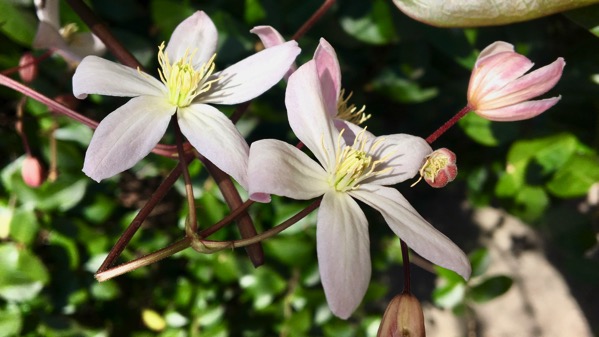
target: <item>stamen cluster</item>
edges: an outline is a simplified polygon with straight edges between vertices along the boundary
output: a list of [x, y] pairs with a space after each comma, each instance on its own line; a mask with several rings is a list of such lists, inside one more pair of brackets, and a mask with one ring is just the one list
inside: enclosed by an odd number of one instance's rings
[[370, 119], [371, 115], [365, 113], [365, 105], [360, 109], [358, 111], [354, 104], [348, 105], [349, 100], [354, 92], [350, 92], [344, 99], [345, 90], [341, 89], [338, 101], [337, 108], [337, 118], [340, 119], [345, 120], [354, 124], [359, 125]]

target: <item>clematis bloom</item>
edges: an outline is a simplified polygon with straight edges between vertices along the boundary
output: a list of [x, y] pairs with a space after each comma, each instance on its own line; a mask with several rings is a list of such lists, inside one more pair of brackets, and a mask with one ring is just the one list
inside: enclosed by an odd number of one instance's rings
[[497, 121], [514, 121], [527, 119], [537, 116], [554, 105], [560, 100], [561, 96], [545, 99], [531, 101], [530, 99], [543, 94], [552, 89], [561, 77], [565, 62], [561, 57], [552, 63], [525, 75], [534, 65], [528, 58], [515, 52], [513, 45], [499, 40], [485, 48], [480, 54], [475, 64], [470, 80], [467, 97], [469, 106], [480, 116], [487, 119]]
[[78, 64], [85, 56], [92, 55], [102, 55], [106, 51], [106, 47], [100, 39], [90, 32], [78, 32], [78, 28], [76, 24], [72, 23], [61, 27], [59, 17], [59, 0], [35, 0], [36, 13], [40, 21], [38, 27], [33, 43], [34, 48], [54, 50], [58, 54], [62, 56], [66, 61], [72, 64]]
[[280, 81], [301, 50], [294, 40], [255, 54], [219, 72], [215, 72], [214, 60], [217, 43], [217, 30], [210, 18], [203, 11], [198, 11], [177, 26], [167, 46], [161, 45], [158, 52], [160, 80], [140, 71], [94, 56], [87, 56], [77, 68], [73, 78], [73, 92], [76, 97], [83, 98], [92, 93], [133, 98], [102, 120], [95, 132], [86, 154], [83, 171], [94, 180], [99, 181], [130, 168], [149, 153], [165, 133], [172, 115], [176, 113], [178, 123], [183, 134], [198, 151], [247, 189], [247, 163], [249, 146], [230, 120], [217, 109], [207, 104], [238, 104], [258, 96]]
[[[255, 142], [251, 145], [248, 172], [250, 197], [256, 201], [267, 202], [270, 194], [305, 200], [322, 196], [317, 223], [317, 253], [322, 283], [329, 306], [334, 314], [347, 319], [360, 303], [367, 289], [371, 273], [367, 219], [355, 199], [372, 207], [381, 213], [391, 229], [415, 251], [432, 262], [455, 271], [467, 279], [470, 274], [470, 265], [464, 253], [449, 239], [424, 220], [402, 195], [395, 189], [385, 186], [395, 184], [411, 178], [417, 173], [424, 159], [432, 150], [423, 138], [402, 134], [376, 137], [365, 130], [348, 124], [349, 128], [339, 131], [327, 109], [336, 97], [322, 87], [316, 60], [312, 60], [302, 66], [290, 76], [286, 93], [286, 104], [290, 125], [296, 135], [314, 155], [317, 162], [295, 147], [281, 141], [268, 139]], [[355, 135], [352, 145], [346, 142], [344, 133], [352, 131]]]

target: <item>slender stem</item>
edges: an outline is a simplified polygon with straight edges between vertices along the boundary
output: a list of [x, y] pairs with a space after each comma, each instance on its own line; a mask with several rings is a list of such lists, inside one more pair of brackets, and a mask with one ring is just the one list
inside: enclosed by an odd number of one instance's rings
[[321, 7], [315, 11], [313, 15], [299, 28], [297, 32], [293, 35], [292, 40], [297, 40], [303, 36], [308, 30], [312, 28], [313, 25], [321, 19], [321, 18], [329, 9], [335, 2], [335, 0], [325, 0]]
[[439, 128], [429, 136], [425, 140], [430, 144], [431, 144], [450, 128], [456, 123], [470, 111], [471, 111], [471, 107], [467, 104], [465, 107]]
[[142, 65], [138, 61], [114, 36], [107, 27], [107, 26], [98, 19], [90, 8], [81, 0], [65, 0], [71, 7], [87, 25], [90, 29], [107, 47], [121, 63], [130, 67], [143, 69]]
[[[242, 204], [242, 200], [230, 177], [211, 162], [203, 156], [198, 156], [217, 183], [222, 194], [230, 209], [236, 209]], [[250, 215], [246, 212], [242, 213], [237, 221], [237, 226], [242, 238], [249, 238], [258, 234]], [[253, 265], [257, 267], [264, 263], [264, 254], [263, 249], [260, 243], [257, 243], [246, 247], [246, 251]]]
[[17, 105], [16, 111], [17, 115], [17, 119], [15, 124], [15, 128], [18, 134], [20, 135], [25, 152], [28, 156], [32, 156], [31, 148], [30, 148], [28, 139], [23, 126], [24, 125], [23, 120], [24, 110], [23, 112], [23, 107], [26, 101], [25, 97], [22, 97]]
[[43, 54], [37, 57], [33, 60], [32, 61], [25, 64], [6, 69], [0, 72], [0, 74], [5, 75], [9, 75], [18, 71], [23, 68], [26, 68], [32, 65], [38, 64], [39, 63], [51, 56], [54, 52], [53, 50], [48, 50]]
[[169, 246], [152, 253], [145, 256], [104, 271], [98, 270], [94, 277], [100, 282], [106, 281], [115, 277], [156, 262], [165, 258], [173, 255], [189, 247], [191, 242], [190, 238], [187, 237], [180, 240]]
[[199, 232], [199, 236], [203, 238], [207, 237], [211, 235], [224, 227], [229, 224], [236, 219], [242, 214], [244, 213], [246, 209], [255, 202], [252, 200], [248, 200], [236, 208], [228, 215], [215, 224]]
[[202, 253], [213, 253], [224, 249], [228, 249], [244, 247], [257, 243], [276, 235], [305, 217], [320, 205], [322, 198], [319, 198], [313, 202], [301, 211], [284, 222], [262, 233], [246, 239], [226, 241], [218, 241], [204, 240], [199, 236], [194, 236], [191, 240], [191, 247]]
[[126, 246], [140, 227], [144, 221], [154, 208], [163, 198], [176, 181], [182, 172], [182, 166], [181, 161], [171, 172], [152, 195], [148, 201], [139, 212], [125, 231], [113, 247], [104, 261], [98, 270], [98, 273], [104, 272], [113, 264], [114, 260], [120, 256]]
[[180, 162], [185, 183], [185, 188], [188, 207], [188, 220], [185, 227], [187, 236], [190, 236], [197, 231], [197, 221], [195, 201], [191, 179], [189, 172], [187, 168], [187, 164], [185, 158], [185, 153], [183, 147], [183, 136], [181, 132], [180, 128], [175, 116], [173, 116], [171, 120], [175, 127], [176, 141], [177, 148]]
[[406, 243], [400, 239], [401, 248], [403, 264], [404, 284], [404, 288], [403, 293], [411, 293], [410, 272], [410, 264], [409, 249]]

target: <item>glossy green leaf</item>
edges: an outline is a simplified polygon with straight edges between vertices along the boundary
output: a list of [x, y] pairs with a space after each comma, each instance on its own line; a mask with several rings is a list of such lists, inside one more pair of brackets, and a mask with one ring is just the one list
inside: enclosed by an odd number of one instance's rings
[[36, 216], [33, 210], [20, 208], [15, 210], [12, 220], [10, 223], [10, 236], [16, 241], [22, 243], [26, 245], [31, 244], [36, 238], [38, 233], [39, 227], [38, 221]]
[[485, 273], [490, 263], [490, 255], [488, 249], [484, 248], [480, 248], [472, 252], [468, 256], [471, 264], [472, 272], [471, 277], [479, 276]]
[[343, 29], [350, 35], [363, 42], [377, 45], [390, 43], [398, 39], [393, 22], [391, 14], [392, 7], [384, 0], [373, 0], [370, 8], [365, 12], [361, 12], [358, 17], [350, 16], [345, 16], [341, 18], [340, 22]]
[[23, 322], [23, 317], [18, 307], [15, 305], [8, 304], [5, 308], [0, 309], [0, 337], [4, 337], [19, 336], [22, 328]]
[[9, 1], [0, 1], [0, 31], [10, 38], [14, 41], [26, 47], [30, 47], [36, 31], [37, 24], [37, 20], [29, 11], [24, 8], [20, 8]]
[[21, 302], [30, 300], [36, 297], [48, 280], [49, 275], [43, 263], [31, 252], [14, 244], [7, 243], [0, 245], [0, 297], [10, 301]]
[[451, 284], [441, 287], [436, 288], [432, 293], [432, 297], [435, 304], [443, 308], [452, 308], [458, 305], [463, 302], [466, 291], [466, 285], [463, 283], [454, 283], [456, 284]]
[[519, 190], [515, 197], [515, 201], [518, 207], [515, 211], [517, 215], [528, 221], [534, 221], [543, 215], [549, 204], [549, 199], [547, 194], [543, 188], [538, 186], [526, 186]]
[[484, 280], [484, 281], [477, 285], [471, 288], [468, 293], [468, 297], [474, 301], [479, 303], [486, 302], [504, 294], [509, 290], [513, 282], [511, 278], [507, 276], [495, 276]]
[[555, 174], [551, 180], [547, 183], [547, 187], [550, 192], [555, 195], [564, 198], [578, 197], [586, 195], [590, 189], [591, 185], [599, 181], [599, 159], [597, 156], [585, 155], [577, 155], [571, 157]]
[[491, 128], [493, 122], [489, 120], [483, 118], [479, 116], [474, 113], [469, 113], [458, 122], [460, 126], [469, 137], [479, 143], [488, 146], [497, 146], [499, 143], [498, 139], [495, 137]]

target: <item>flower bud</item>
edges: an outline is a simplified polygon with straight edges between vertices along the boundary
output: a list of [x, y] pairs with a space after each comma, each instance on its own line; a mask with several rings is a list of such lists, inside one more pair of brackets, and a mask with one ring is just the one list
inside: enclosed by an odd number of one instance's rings
[[424, 317], [422, 309], [419, 302], [416, 297], [409, 293], [403, 293], [394, 297], [389, 304], [385, 312], [376, 337], [425, 337]]
[[19, 61], [19, 75], [23, 82], [28, 83], [33, 81], [37, 77], [38, 71], [38, 65], [35, 58], [31, 52], [25, 52], [22, 56]]
[[40, 186], [45, 180], [45, 173], [40, 161], [35, 157], [28, 155], [23, 162], [21, 172], [22, 177], [24, 181], [28, 186], [36, 188]]
[[436, 188], [442, 188], [450, 182], [454, 180], [457, 175], [456, 156], [453, 152], [446, 148], [442, 148], [432, 152], [428, 157], [420, 170], [420, 174], [429, 185]]

